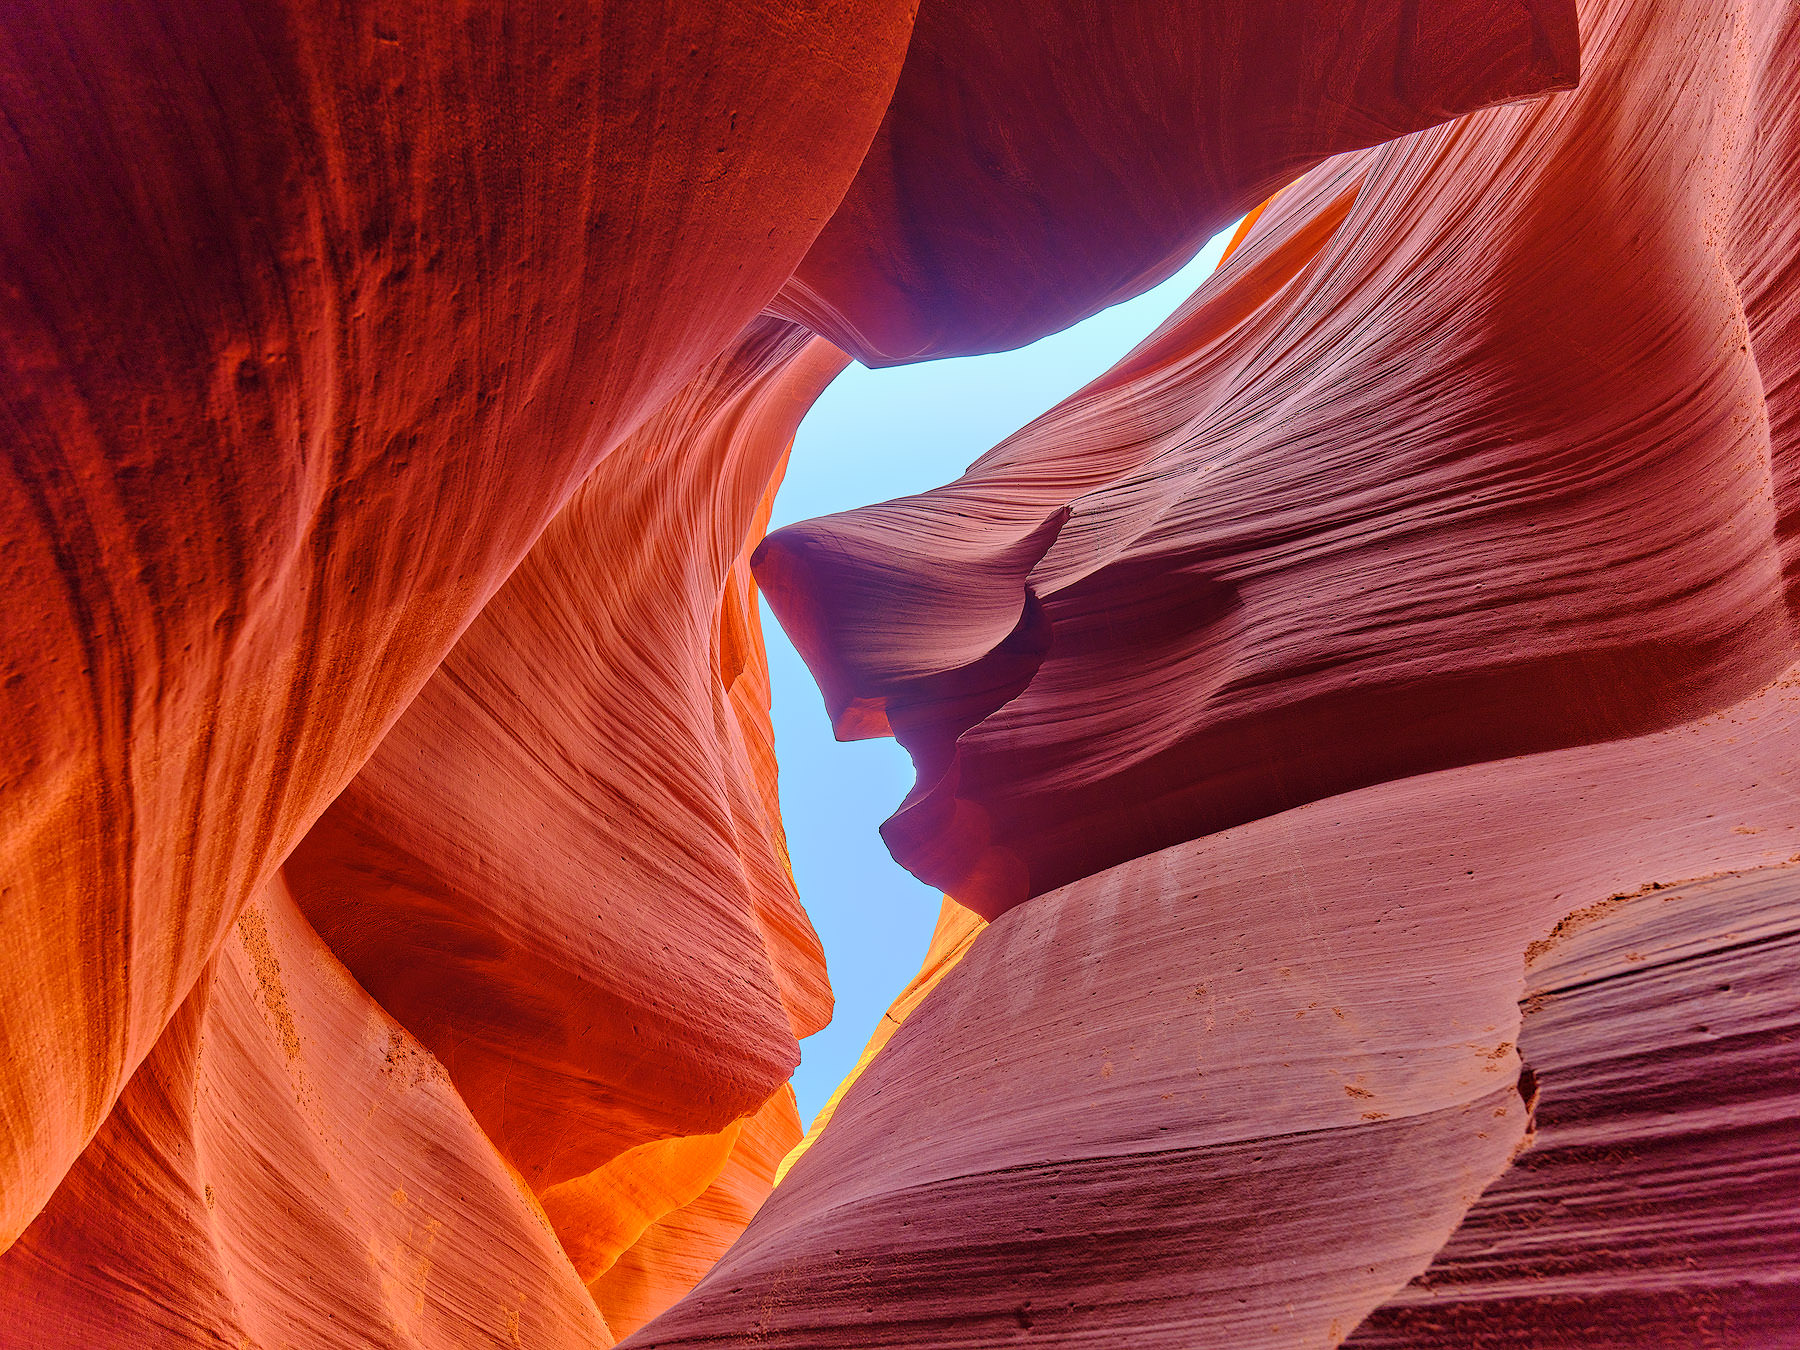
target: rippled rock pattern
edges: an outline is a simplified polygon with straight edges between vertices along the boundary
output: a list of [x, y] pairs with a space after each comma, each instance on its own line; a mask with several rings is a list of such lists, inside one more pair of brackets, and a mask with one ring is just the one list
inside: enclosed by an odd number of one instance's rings
[[[1748, 700], [1693, 724], [1637, 738], [1412, 777], [1350, 793], [1147, 856], [1019, 906], [986, 928], [843, 1096], [831, 1121], [708, 1279], [632, 1344], [666, 1346], [728, 1343], [747, 1325], [768, 1345], [990, 1345], [1028, 1329], [1054, 1344], [1303, 1346], [1334, 1343], [1430, 1265], [1486, 1190], [1531, 1143], [1531, 1105], [1585, 1089], [1555, 1082], [1553, 1055], [1521, 1094], [1522, 1003], [1546, 989], [1524, 955], [1570, 918], [1614, 898], [1725, 873], [1780, 869], [1800, 853], [1792, 796], [1800, 782], [1800, 669]], [[1759, 1281], [1773, 1310], [1800, 1307], [1800, 1274], [1788, 1191], [1775, 1187], [1766, 1200], [1785, 1216], [1762, 1237]], [[1686, 1212], [1733, 1114], [1688, 1124]], [[1545, 1302], [1494, 1344], [1586, 1345]], [[1791, 1106], [1782, 1083], [1739, 1079], [1748, 1124]], [[1719, 1289], [1719, 1273], [1672, 1259], [1665, 1291]], [[1631, 1050], [1634, 1021], [1591, 1030], [1611, 1051], [1656, 1056], [1659, 1040]], [[1769, 977], [1790, 993], [1797, 974], [1790, 949]], [[1762, 1053], [1793, 1062], [1778, 1022]], [[1780, 1116], [1762, 1167], [1779, 1180]], [[1621, 1159], [1630, 1119], [1615, 1127], [1608, 1159]], [[1647, 933], [1641, 953], [1680, 937], [1674, 929]], [[1611, 1174], [1621, 1192], [1650, 1179]], [[879, 1268], [879, 1299], [859, 1292]], [[1575, 1233], [1589, 1245], [1617, 1234]], [[1732, 1080], [1730, 1059], [1709, 1067]]]
[[[1798, 967], [1800, 14], [1788, 0], [1371, 0], [1370, 4], [869, 0], [574, 6], [142, 4], [21, 4], [0, 17], [0, 400], [11, 435], [0, 478], [6, 629], [0, 745], [0, 1347], [955, 1346], [1780, 1346], [1800, 1327]], [[947, 895], [927, 960], [805, 1139], [787, 1077], [832, 1008], [823, 955], [794, 888], [780, 814], [758, 593], [764, 590], [815, 674], [839, 736], [895, 735], [919, 779], [883, 832], [899, 860]], [[799, 419], [850, 356], [877, 365], [1019, 346], [1155, 284], [1246, 211], [1226, 263], [1144, 345], [940, 490], [763, 535]]]
[[2, 358], [7, 449], [0, 485], [7, 618], [0, 725], [0, 867], [7, 889], [0, 933], [9, 978], [0, 982], [0, 1244], [23, 1230], [93, 1135], [250, 900], [353, 775], [590, 470], [732, 340], [790, 275], [857, 169], [898, 78], [911, 15], [888, 0], [510, 6], [503, 12], [384, 1], [334, 10], [280, 0], [252, 11], [216, 1], [106, 5], [26, 0], [0, 17]]
[[493, 1141], [534, 1187], [570, 1181], [652, 1140], [715, 1133], [762, 1106], [798, 1064], [797, 1038], [825, 1025], [832, 1009], [822, 952], [793, 890], [776, 800], [762, 648], [745, 578], [744, 541], [765, 522], [774, 481], [801, 415], [846, 359], [825, 341], [780, 320], [762, 319], [594, 472], [475, 622], [287, 864], [301, 908], [362, 984], [436, 1053]]
[[1482, 113], [1321, 167], [1281, 193], [1221, 271], [1125, 361], [934, 492], [780, 530], [761, 548], [758, 577], [816, 673], [842, 736], [891, 731], [915, 755], [919, 784], [883, 833], [911, 870], [986, 916], [1146, 853], [1336, 793], [1403, 775], [1634, 734], [1698, 716], [1757, 689], [1791, 660], [1788, 575], [1795, 350], [1792, 205], [1800, 182], [1791, 6], [1732, 6], [1590, 5], [1580, 92]]
[[1800, 1156], [1793, 1144], [1800, 1095], [1800, 1021], [1792, 995], [1800, 961], [1800, 869], [1786, 864], [1682, 883], [1654, 883], [1579, 911], [1531, 948], [1519, 1052], [1527, 1067], [1524, 1091], [1537, 1094], [1534, 1148], [1480, 1198], [1429, 1268], [1358, 1330], [1348, 1344], [1360, 1348], [1543, 1344], [1550, 1326], [1562, 1344], [1609, 1347], [1660, 1345], [1784, 1346], [1796, 1334], [1793, 1256], [1800, 1242]]
[[1579, 39], [1567, 0], [1363, 1], [1351, 9], [1251, 0], [1012, 0], [1011, 4], [923, 0], [894, 100], [845, 200], [782, 293], [778, 306], [872, 365], [1017, 347], [1137, 293], [1172, 274], [1208, 239], [1297, 173], [1336, 153], [1375, 144], [1490, 104], [1576, 83]]
[[231, 935], [46, 1209], [0, 1261], [7, 1318], [0, 1340], [19, 1347], [205, 1345], [434, 1347], [608, 1344], [607, 1329], [532, 1197], [496, 1155], [435, 1058], [371, 1000], [319, 942], [278, 879], [240, 913]]

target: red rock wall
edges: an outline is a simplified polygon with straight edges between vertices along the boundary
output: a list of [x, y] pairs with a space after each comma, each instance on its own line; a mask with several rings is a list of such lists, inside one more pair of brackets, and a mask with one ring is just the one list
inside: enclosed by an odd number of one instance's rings
[[[605, 1322], [584, 1287], [665, 1216], [724, 1186], [737, 1201], [708, 1223], [662, 1233], [625, 1308], [658, 1310], [682, 1288], [676, 1274], [722, 1250], [800, 1130], [784, 1083], [803, 1035], [830, 1015], [822, 954], [793, 892], [774, 793], [766, 671], [744, 541], [760, 537], [795, 423], [844, 357], [782, 320], [759, 320], [592, 475], [259, 904], [238, 919], [236, 957], [215, 960], [45, 1212], [0, 1262], [0, 1300], [32, 1311], [0, 1329], [4, 1346], [285, 1343], [331, 1345], [610, 1344]], [[519, 1171], [548, 1155], [576, 1174], [577, 1205], [552, 1186], [541, 1210]], [[733, 1149], [745, 1122], [778, 1087], [788, 1110], [755, 1117], [757, 1149]], [[562, 1124], [552, 1152], [518, 1123]], [[288, 882], [330, 936], [328, 947], [297, 909]], [[645, 825], [649, 800], [661, 801], [666, 835]], [[710, 1128], [728, 1135], [720, 1148], [689, 1137]]]
[[780, 320], [762, 319], [592, 474], [293, 856], [288, 868], [301, 907], [362, 984], [436, 1053], [490, 1136], [530, 1183], [541, 1188], [591, 1172], [627, 1149], [666, 1137], [710, 1134], [757, 1110], [799, 1063], [796, 1036], [819, 1029], [831, 1014], [822, 953], [794, 893], [769, 774], [766, 688], [739, 698], [734, 686], [762, 662], [739, 561], [802, 413], [846, 359], [827, 343]]
[[93, 1135], [247, 902], [351, 777], [531, 543], [597, 462], [727, 344], [790, 275], [857, 169], [891, 94], [910, 30], [909, 6], [876, 0], [479, 8], [434, 4], [50, 3], [10, 4], [0, 19], [0, 254], [5, 260], [0, 335], [7, 451], [0, 477], [8, 631], [1, 647], [0, 872], [6, 879], [0, 990], [0, 1247], [26, 1226]]
[[915, 754], [920, 782], [884, 833], [902, 862], [994, 920], [857, 1078], [744, 1237], [691, 1295], [629, 1343], [672, 1348], [744, 1337], [769, 1346], [1224, 1345], [1785, 1345], [1800, 1322], [1800, 1237], [1792, 1225], [1791, 1031], [1781, 1011], [1800, 979], [1788, 933], [1799, 707], [1790, 588], [1799, 15], [1787, 4], [1685, 5], [1600, 0], [1584, 5], [1581, 90], [1485, 113], [1323, 165], [1277, 196], [1221, 271], [1139, 351], [940, 490], [776, 532], [757, 554], [758, 575], [818, 676], [841, 735], [894, 734]]
[[[800, 1129], [785, 1080], [797, 1059], [796, 1041], [830, 1016], [823, 956], [792, 888], [775, 793], [766, 671], [747, 550], [762, 533], [797, 420], [846, 359], [827, 343], [779, 319], [758, 319], [590, 476], [282, 872], [277, 896], [238, 921], [274, 1030], [258, 1040], [235, 1023], [171, 1024], [166, 1058], [141, 1071], [44, 1216], [0, 1263], [0, 1282], [42, 1314], [0, 1332], [0, 1345], [283, 1342], [297, 1334], [308, 1344], [605, 1344], [612, 1338], [585, 1285], [631, 1251], [638, 1284], [610, 1297], [636, 1326], [681, 1293], [741, 1228]], [[455, 1129], [389, 1121], [338, 1027], [363, 1027], [410, 1088], [427, 1081]], [[191, 1100], [197, 1042], [229, 1035], [245, 1043], [210, 1116]], [[236, 1080], [260, 1074], [278, 1086], [282, 1057], [294, 1065], [296, 1101], [333, 1097], [295, 1124]], [[228, 965], [196, 985], [188, 1021], [225, 1007]], [[365, 1238], [365, 1202], [379, 1220], [414, 1197], [393, 1237]], [[471, 1168], [502, 1189], [495, 1199], [444, 1193]], [[333, 977], [295, 992], [280, 974], [300, 961]], [[292, 1229], [257, 1228], [261, 1208], [281, 1204]], [[277, 921], [295, 930], [279, 958], [264, 952]], [[232, 1197], [228, 1209], [192, 1212], [199, 1193]], [[345, 1287], [320, 1282], [317, 1264], [347, 1270]], [[262, 1150], [262, 1174], [234, 1156]], [[463, 1235], [440, 1252], [443, 1228]]]
[[1323, 166], [1281, 194], [1221, 272], [1121, 365], [989, 453], [947, 488], [776, 532], [759, 552], [759, 578], [819, 680], [843, 736], [891, 730], [915, 755], [918, 786], [883, 830], [897, 857], [923, 879], [987, 915], [1146, 853], [1359, 786], [1433, 769], [1631, 735], [1720, 708], [1768, 680], [1792, 659], [1785, 575], [1793, 372], [1791, 211], [1796, 155], [1791, 10], [1777, 3], [1691, 6], [1589, 5], [1580, 92], [1484, 113]]
[[1800, 871], [1788, 864], [1619, 895], [1578, 912], [1531, 949], [1519, 1050], [1537, 1098], [1534, 1148], [1479, 1200], [1426, 1271], [1370, 1318], [1346, 1344], [1359, 1348], [1540, 1345], [1777, 1347], [1794, 1342], [1800, 1305], [1794, 1277], [1800, 1258], [1800, 1153], [1795, 1148], [1795, 1103], [1800, 1100], [1800, 1026], [1792, 995], [1800, 963]]
[[[1795, 435], [1800, 420], [1800, 18], [1785, 0], [1586, 0], [1520, 3], [1293, 5], [782, 3], [669, 3], [643, 8], [16, 6], [0, 19], [0, 355], [10, 447], [0, 481], [8, 619], [1, 722], [0, 1345], [690, 1345], [854, 1345], [1773, 1344], [1800, 1319], [1800, 1243], [1789, 1217], [1793, 886]], [[786, 1078], [831, 994], [786, 862], [756, 604], [760, 580], [816, 672], [840, 735], [895, 734], [915, 755], [920, 783], [885, 831], [898, 857], [953, 895], [927, 963], [804, 1148]], [[876, 363], [1022, 344], [1167, 276], [1205, 236], [1303, 170], [1247, 223], [1218, 275], [1124, 362], [936, 492], [781, 531], [757, 551], [794, 426], [849, 352]]]
[[[1800, 743], [1800, 677], [1793, 675], [1701, 721], [1645, 736], [1417, 776], [1341, 795], [1147, 856], [1020, 905], [989, 926], [865, 1069], [739, 1242], [688, 1298], [629, 1341], [644, 1348], [710, 1344], [753, 1332], [769, 1346], [993, 1345], [1026, 1330], [1059, 1345], [1334, 1345], [1430, 1264], [1531, 1135], [1519, 1083], [1526, 951], [1572, 913], [1649, 885], [1783, 865], [1800, 853], [1793, 803]], [[1800, 1309], [1800, 1254], [1790, 1224], [1757, 1235], [1763, 1318]], [[1730, 1295], [1731, 1247], [1713, 1246], [1707, 1266], [1686, 1264], [1721, 1228], [1711, 1224], [1664, 1262], [1662, 1290]], [[1579, 1348], [1547, 1301], [1495, 1343]], [[1591, 1031], [1616, 1052], [1658, 1058], [1659, 1029], [1631, 1018]], [[1675, 1145], [1688, 1170], [1680, 1207], [1697, 1205], [1716, 1137], [1695, 1131]], [[1788, 1100], [1723, 1055], [1709, 1067], [1751, 1097], [1749, 1124]], [[1788, 949], [1764, 975], [1789, 995], [1799, 974]], [[1548, 1058], [1537, 1085], [1544, 1102], [1585, 1088], [1555, 1082]], [[1615, 1126], [1606, 1156], [1616, 1159], [1641, 1117]], [[1779, 1183], [1781, 1151], [1773, 1144], [1760, 1173]], [[1791, 1060], [1791, 1044], [1772, 1034], [1762, 1053]], [[1652, 1181], [1642, 1173], [1615, 1179], [1622, 1192]], [[1792, 1210], [1779, 1188], [1767, 1203]]]
[[0, 1262], [1, 1343], [16, 1347], [165, 1346], [470, 1347], [607, 1345], [612, 1340], [532, 1196], [502, 1164], [435, 1059], [363, 992], [308, 927], [278, 877], [241, 915], [222, 950], [46, 1209]]
[[1241, 0], [1196, 5], [1177, 0], [1011, 0], [1003, 4], [923, 0], [899, 85], [876, 139], [847, 197], [782, 294], [780, 308], [872, 365], [1015, 348], [1138, 293], [1173, 273], [1210, 237], [1280, 185], [1331, 154], [1368, 146], [1484, 106], [1575, 84], [1579, 57], [1572, 5], [1563, 0], [1460, 0], [1424, 5], [1378, 0], [1351, 8]]

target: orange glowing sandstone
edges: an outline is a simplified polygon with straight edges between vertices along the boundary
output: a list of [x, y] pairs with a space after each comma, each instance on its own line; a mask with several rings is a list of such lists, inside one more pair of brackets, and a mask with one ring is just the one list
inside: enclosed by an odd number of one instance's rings
[[247, 903], [359, 768], [485, 603], [591, 469], [728, 343], [792, 272], [855, 173], [889, 99], [911, 28], [911, 7], [888, 0], [672, 0], [652, 6], [527, 3], [498, 9], [386, 0], [340, 9], [282, 0], [250, 9], [210, 0], [116, 6], [25, 0], [0, 15], [0, 401], [8, 447], [0, 465], [0, 517], [7, 628], [0, 650], [0, 877], [0, 1249], [30, 1222], [94, 1134]]
[[[638, 1346], [1329, 1345], [1769, 1343], [1800, 1320], [1800, 1258], [1785, 1220], [1793, 997], [1795, 454], [1800, 415], [1800, 16], [1782, 0], [1586, 0], [1538, 1], [899, 1], [314, 7], [23, 3], [0, 17], [1, 574], [8, 589], [0, 763], [0, 1346]], [[849, 352], [877, 364], [1022, 344], [1168, 275], [1207, 234], [1283, 184], [1199, 295], [1124, 362], [937, 492], [780, 533], [756, 556], [843, 734], [896, 733], [916, 755], [921, 781], [887, 831], [898, 855], [951, 892], [930, 954], [805, 1144], [786, 1077], [831, 995], [786, 863], [752, 568], [794, 425]]]
[[920, 971], [886, 1010], [857, 1061], [810, 1124], [805, 1135], [780, 1164], [774, 1177], [778, 1183], [802, 1157], [830, 1122], [840, 1102], [910, 1014], [964, 956], [987, 922], [949, 897], [944, 897], [932, 937]]
[[629, 1335], [672, 1306], [694, 1286], [734, 1242], [775, 1185], [780, 1162], [800, 1141], [801, 1125], [791, 1089], [783, 1088], [754, 1116], [745, 1121], [729, 1156], [706, 1189], [690, 1202], [668, 1212], [587, 1287], [618, 1336]]
[[492, 1151], [436, 1060], [360, 990], [299, 915], [279, 878], [240, 914], [231, 935], [46, 1210], [0, 1262], [0, 1344], [18, 1348], [285, 1345], [358, 1350], [467, 1350], [468, 1346], [606, 1346], [612, 1340], [533, 1198]]
[[767, 516], [767, 500], [801, 414], [846, 359], [827, 343], [781, 320], [761, 319], [596, 470], [468, 631], [359, 775], [296, 851], [288, 867], [301, 907], [359, 981], [439, 1056], [478, 1120], [525, 1179], [539, 1189], [593, 1172], [628, 1149], [675, 1137], [714, 1134], [761, 1107], [799, 1062], [796, 1038], [825, 1024], [831, 1009], [821, 950], [793, 891], [775, 792], [759, 622], [741, 553]]

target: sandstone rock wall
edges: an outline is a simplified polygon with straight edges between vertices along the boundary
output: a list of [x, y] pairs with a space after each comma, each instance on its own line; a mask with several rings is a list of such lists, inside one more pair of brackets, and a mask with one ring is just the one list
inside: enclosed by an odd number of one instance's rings
[[756, 566], [846, 736], [892, 733], [914, 753], [919, 783], [883, 831], [901, 861], [993, 921], [846, 1089], [831, 1119], [719, 1267], [632, 1345], [1223, 1345], [1788, 1345], [1800, 1324], [1800, 1240], [1792, 1223], [1792, 945], [1796, 646], [1790, 598], [1800, 18], [1788, 4], [1688, 5], [1584, 3], [1581, 89], [1479, 114], [1320, 166], [1274, 197], [1215, 276], [1137, 352], [939, 490], [777, 531]]
[[[650, 5], [15, 4], [0, 19], [1, 564], [8, 626], [0, 650], [0, 1346], [849, 1346], [1780, 1345], [1800, 1319], [1793, 1101], [1796, 444], [1800, 405], [1800, 15], [1787, 0], [1450, 0], [1437, 4], [662, 0]], [[785, 854], [757, 601], [763, 587], [815, 673], [840, 736], [896, 735], [920, 774], [885, 833], [898, 858], [949, 896], [930, 956], [806, 1141], [786, 1079], [832, 996]], [[781, 530], [759, 546], [799, 418], [850, 355], [878, 364], [1020, 345], [1151, 285], [1258, 201], [1217, 274], [1126, 360], [935, 492]]]
[[247, 904], [360, 767], [468, 625], [594, 466], [728, 344], [791, 274], [859, 166], [896, 82], [912, 15], [886, 0], [477, 8], [438, 4], [45, 3], [13, 4], [0, 21], [2, 360], [7, 453], [0, 470], [7, 618], [0, 726], [0, 867], [7, 889], [0, 933], [9, 978], [0, 982], [0, 1245], [25, 1228], [93, 1135]]

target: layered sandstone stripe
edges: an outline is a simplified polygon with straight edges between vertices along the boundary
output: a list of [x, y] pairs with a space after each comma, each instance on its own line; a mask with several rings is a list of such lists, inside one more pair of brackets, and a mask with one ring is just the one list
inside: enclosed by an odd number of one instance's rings
[[894, 100], [847, 197], [780, 296], [778, 307], [871, 365], [1016, 348], [1138, 293], [1171, 275], [1211, 237], [1287, 181], [1329, 156], [1382, 142], [1484, 107], [1575, 85], [1580, 61], [1571, 0], [1372, 0], [1349, 7], [1302, 0], [1009, 0], [1005, 3], [923, 0]]
[[[1525, 956], [1576, 912], [1695, 879], [1784, 866], [1800, 852], [1792, 799], [1800, 780], [1800, 666], [1754, 696], [1703, 720], [1640, 737], [1417, 776], [1331, 798], [1141, 858], [1014, 908], [989, 926], [865, 1069], [740, 1240], [690, 1296], [629, 1340], [632, 1346], [986, 1346], [1028, 1333], [1055, 1346], [1334, 1345], [1439, 1259], [1486, 1191], [1532, 1160], [1532, 1105], [1589, 1097], [1583, 1053], [1657, 1061], [1664, 1029], [1632, 1015], [1599, 1026], [1521, 1079], [1521, 1002], [1546, 986], [1529, 982]], [[1763, 1300], [1765, 1309], [1800, 1308], [1800, 1265], [1784, 1196], [1772, 1192], [1749, 1232], [1708, 1221], [1661, 1255], [1666, 1270], [1707, 1253], [1686, 1289]], [[1620, 1193], [1657, 1183], [1634, 1159], [1679, 1163], [1690, 1207], [1734, 1203], [1706, 1190], [1717, 1135], [1657, 1140], [1653, 1116], [1625, 1114], [1607, 1136]], [[1734, 1169], [1780, 1181], [1785, 1078], [1759, 1085], [1727, 1046], [1704, 1042], [1692, 1072], [1741, 1083], [1751, 1134]], [[1571, 1257], [1640, 1232], [1630, 1209], [1565, 1230]], [[1542, 1298], [1504, 1325], [1527, 1344], [1559, 1345], [1556, 1301]], [[1702, 963], [1667, 970], [1652, 997], [1715, 998], [1718, 980]], [[1750, 1246], [1756, 1291], [1722, 1279]], [[1759, 1044], [1766, 1058], [1790, 1049], [1777, 1023]], [[1444, 1344], [1481, 1322], [1470, 1308]], [[1790, 909], [1784, 888], [1751, 892]], [[1791, 965], [1763, 976], [1791, 988]]]
[[466, 1350], [470, 1347], [605, 1346], [613, 1340], [530, 1193], [495, 1154], [437, 1061], [362, 991], [307, 925], [278, 877], [240, 916], [224, 946], [43, 1214], [0, 1260], [0, 1343], [10, 1347], [302, 1346], [348, 1350]]
[[1755, 689], [1789, 663], [1796, 347], [1792, 265], [1800, 160], [1792, 6], [1760, 0], [1724, 7], [1594, 1], [1583, 8], [1585, 73], [1580, 91], [1479, 114], [1320, 167], [1277, 197], [1229, 261], [1140, 349], [939, 490], [778, 530], [758, 553], [759, 578], [822, 687], [841, 736], [893, 733], [914, 755], [919, 783], [883, 831], [898, 860], [985, 916], [1146, 853], [1360, 786], [1434, 769], [1636, 734], [1703, 715]]
[[742, 555], [767, 521], [767, 505], [800, 417], [847, 358], [803, 329], [760, 318], [592, 475], [459, 642], [361, 772], [296, 851], [288, 867], [300, 906], [360, 982], [438, 1056], [489, 1136], [535, 1188], [571, 1181], [655, 1140], [715, 1134], [761, 1108], [799, 1063], [796, 1038], [824, 1026], [832, 1008], [822, 952], [793, 890], [775, 790], [760, 621]]

